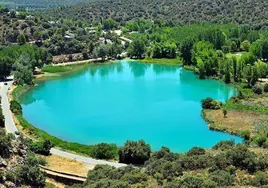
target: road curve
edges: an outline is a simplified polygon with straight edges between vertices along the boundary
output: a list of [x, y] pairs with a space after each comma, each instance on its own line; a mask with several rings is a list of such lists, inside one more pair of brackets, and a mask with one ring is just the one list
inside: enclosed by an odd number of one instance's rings
[[97, 164], [113, 166], [117, 168], [126, 166], [126, 164], [113, 162], [106, 161], [102, 160], [98, 160], [91, 158], [78, 155], [70, 153], [61, 150], [55, 149], [57, 148], [52, 148], [51, 151], [52, 154], [56, 155], [70, 159], [74, 160], [88, 164], [93, 165], [97, 165]]
[[[7, 133], [10, 133], [15, 134], [16, 130], [17, 132], [18, 130], [14, 122], [12, 114], [10, 110], [10, 106], [7, 94], [9, 88], [13, 83], [13, 81], [6, 81], [7, 85], [4, 85], [4, 82], [0, 82], [0, 94], [2, 102], [2, 106], [3, 114], [5, 118], [5, 126]], [[122, 167], [127, 165], [125, 164], [119, 163], [106, 161], [102, 160], [98, 160], [91, 158], [78, 155], [71, 153], [66, 152], [55, 148], [52, 148], [51, 151], [52, 154], [67, 158], [81, 162], [92, 165], [97, 165], [97, 164], [113, 166], [117, 168]]]

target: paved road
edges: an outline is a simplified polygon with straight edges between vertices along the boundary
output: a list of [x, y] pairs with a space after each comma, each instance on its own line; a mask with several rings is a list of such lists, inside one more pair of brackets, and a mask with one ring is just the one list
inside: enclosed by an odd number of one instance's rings
[[[4, 82], [0, 82], [0, 93], [2, 106], [3, 114], [5, 117], [5, 126], [7, 133], [10, 133], [15, 134], [16, 131], [18, 131], [17, 127], [16, 127], [14, 122], [13, 119], [12, 114], [10, 110], [10, 107], [7, 95], [8, 89], [11, 85], [12, 85], [13, 81], [8, 81]], [[4, 85], [4, 83], [6, 83], [9, 85]]]
[[[15, 134], [16, 130], [17, 132], [18, 130], [13, 120], [12, 114], [10, 110], [8, 98], [7, 96], [8, 88], [12, 85], [13, 81], [6, 81], [7, 85], [4, 85], [4, 82], [0, 82], [0, 97], [1, 95], [3, 113], [5, 117], [5, 127], [7, 132], [10, 133]], [[119, 163], [93, 159], [94, 158], [85, 157], [70, 153], [53, 148], [52, 147], [51, 152], [52, 154], [60, 156], [71, 159], [88, 164], [93, 165], [101, 164], [113, 166], [117, 168], [120, 167], [126, 166], [126, 164]]]
[[85, 157], [78, 155], [62, 151], [63, 150], [57, 150], [59, 149], [52, 148], [51, 151], [51, 153], [56, 155], [71, 159], [88, 164], [93, 165], [101, 164], [104, 165], [108, 165], [113, 166], [117, 168], [122, 167], [127, 165], [125, 164], [113, 162], [110, 162], [102, 160], [98, 160], [91, 158]]

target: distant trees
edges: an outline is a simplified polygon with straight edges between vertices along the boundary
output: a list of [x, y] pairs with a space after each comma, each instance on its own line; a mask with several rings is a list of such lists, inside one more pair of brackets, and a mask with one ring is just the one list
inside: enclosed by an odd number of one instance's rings
[[200, 78], [204, 78], [206, 76], [210, 76], [214, 74], [216, 74], [216, 70], [218, 63], [218, 57], [216, 51], [215, 49], [214, 51], [213, 44], [211, 43], [202, 41], [198, 41], [200, 42], [195, 43], [191, 52], [192, 60], [192, 64], [198, 68]]
[[143, 58], [146, 51], [145, 45], [144, 41], [140, 38], [134, 40], [133, 41], [130, 45], [128, 49], [128, 55], [131, 57], [135, 57], [140, 59]]
[[26, 43], [26, 39], [24, 34], [22, 33], [20, 33], [17, 38], [17, 41], [19, 45], [24, 45]]
[[118, 22], [116, 22], [111, 18], [104, 20], [103, 25], [104, 30], [106, 30], [117, 29], [119, 25]]
[[243, 51], [249, 51], [250, 46], [250, 42], [247, 40], [243, 41], [240, 45], [240, 49]]
[[93, 50], [93, 56], [94, 58], [98, 58], [99, 57], [103, 59], [101, 60], [105, 60], [105, 58], [108, 54], [109, 50], [107, 45], [103, 44], [100, 45]]
[[[0, 50], [0, 78], [4, 78], [10, 75], [12, 69], [17, 67], [21, 70], [26, 70], [25, 66], [29, 68], [29, 71], [25, 71], [25, 74], [17, 74], [18, 78], [24, 78], [28, 81], [25, 82], [29, 82], [29, 78], [31, 77], [30, 72], [31, 71], [33, 71], [35, 67], [42, 67], [43, 64], [48, 61], [45, 51], [40, 48], [39, 47], [26, 44], [24, 45], [18, 46], [14, 45], [9, 47], [3, 48], [5, 49]], [[16, 60], [17, 62], [15, 66], [15, 64]]]
[[176, 51], [177, 47], [175, 43], [155, 43], [152, 48], [153, 58], [176, 58]]
[[13, 66], [15, 70], [13, 71], [14, 79], [15, 83], [19, 85], [25, 85], [23, 84], [31, 85], [33, 84], [33, 80], [32, 82], [33, 76], [33, 69], [32, 65], [36, 64], [32, 61], [36, 61], [33, 59], [31, 59], [30, 55], [26, 53], [24, 53], [20, 55], [19, 60], [18, 58]]
[[189, 65], [191, 64], [192, 59], [192, 55], [191, 51], [195, 42], [194, 43], [194, 39], [190, 38], [188, 38], [184, 40], [181, 45], [180, 49], [181, 57], [183, 58], [184, 62], [184, 64]]
[[144, 164], [144, 162], [150, 158], [151, 150], [150, 145], [146, 144], [143, 140], [141, 140], [137, 142], [133, 141], [127, 141], [124, 145], [124, 146], [119, 149], [119, 161], [123, 163], [132, 164]]

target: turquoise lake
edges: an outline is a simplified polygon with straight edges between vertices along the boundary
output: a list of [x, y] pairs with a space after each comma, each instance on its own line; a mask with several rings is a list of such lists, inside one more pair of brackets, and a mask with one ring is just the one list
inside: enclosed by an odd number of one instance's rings
[[150, 144], [153, 150], [157, 150], [164, 146], [168, 147], [175, 152], [184, 152], [195, 146], [209, 148], [221, 140], [235, 139], [236, 142], [242, 142], [241, 138], [228, 134], [209, 130], [207, 124], [203, 119], [201, 115], [201, 100], [207, 97], [213, 98], [223, 102], [235, 94], [235, 89], [221, 82], [213, 80], [200, 80], [193, 72], [187, 71], [178, 66], [173, 66], [150, 64], [145, 64], [136, 62], [120, 61], [120, 62], [108, 65], [92, 65], [77, 73], [56, 79], [42, 82], [36, 87], [21, 96], [19, 100], [23, 108], [23, 115], [26, 120], [35, 126], [51, 134], [67, 141], [75, 142], [92, 145], [103, 142], [108, 143], [115, 143], [120, 146], [127, 140], [138, 140], [143, 139]]

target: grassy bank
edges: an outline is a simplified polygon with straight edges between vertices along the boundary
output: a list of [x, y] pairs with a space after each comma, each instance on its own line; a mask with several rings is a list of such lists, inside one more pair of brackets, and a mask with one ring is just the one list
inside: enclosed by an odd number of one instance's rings
[[[32, 125], [23, 118], [22, 115], [17, 115], [13, 114], [16, 118], [16, 123], [20, 126], [18, 126], [25, 135], [29, 138], [33, 140], [38, 141], [50, 140], [54, 147], [59, 148], [63, 150], [71, 152], [88, 156], [93, 157], [94, 157], [93, 152], [93, 151], [95, 147], [93, 144], [92, 146], [88, 145], [71, 142], [68, 142], [56, 137], [51, 135], [44, 131]], [[16, 86], [13, 90], [11, 94], [11, 98], [14, 100], [18, 100], [19, 96], [21, 95], [29, 89], [32, 87], [28, 86], [24, 85], [25, 86]], [[116, 154], [113, 159], [117, 160], [118, 156]], [[113, 147], [113, 152], [115, 149], [117, 153], [117, 148]]]
[[160, 64], [169, 65], [181, 65], [182, 63], [181, 59], [179, 58], [172, 59], [164, 58], [159, 59], [157, 58], [146, 58], [138, 61], [141, 61], [139, 62], [148, 63]]
[[[259, 95], [253, 93], [251, 89], [245, 87], [245, 84], [238, 84], [234, 86], [236, 86], [242, 93], [243, 97], [241, 98], [236, 97], [229, 100], [228, 99], [224, 105], [223, 103], [222, 109], [216, 110], [210, 110], [206, 109], [202, 111], [204, 119], [208, 122], [210, 129], [230, 133], [244, 137], [246, 132], [252, 140], [254, 136], [256, 136], [260, 134], [257, 129], [261, 126], [268, 125], [268, 93], [266, 93]], [[227, 115], [225, 117], [222, 110], [224, 109], [227, 111]]]
[[53, 66], [49, 65], [45, 66], [41, 69], [42, 72], [51, 73], [60, 73], [58, 74], [63, 73], [70, 73], [81, 70], [82, 69], [86, 67], [86, 64], [75, 64], [71, 65], [57, 66]]
[[31, 86], [25, 85], [22, 86], [21, 84], [20, 86], [16, 86], [13, 90], [11, 94], [12, 99], [18, 101], [18, 98], [25, 92], [29, 89], [31, 88]]
[[52, 144], [56, 147], [60, 148], [64, 150], [71, 151], [77, 153], [86, 155], [91, 156], [92, 152], [93, 146], [91, 146], [75, 143], [64, 141], [56, 137], [49, 134], [44, 131], [33, 126], [26, 121], [21, 115], [17, 115], [16, 117], [20, 125], [23, 129], [27, 133], [29, 137], [35, 140], [41, 141], [44, 140], [50, 140]]

